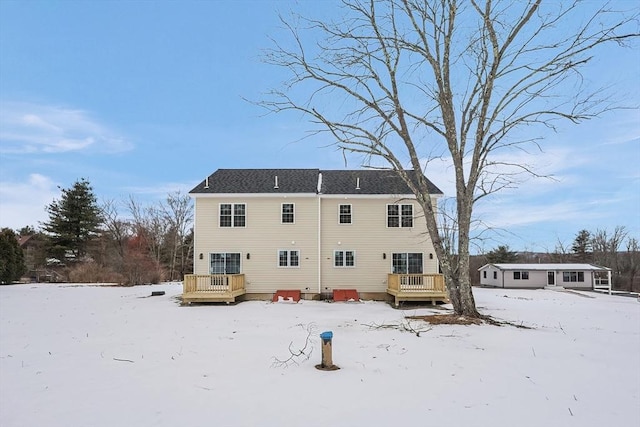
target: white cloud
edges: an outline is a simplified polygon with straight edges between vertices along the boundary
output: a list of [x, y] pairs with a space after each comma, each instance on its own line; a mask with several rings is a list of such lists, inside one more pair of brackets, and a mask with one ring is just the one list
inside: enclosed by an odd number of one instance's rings
[[[531, 194], [538, 194], [558, 189], [558, 184], [567, 185], [576, 181], [575, 177], [568, 172], [569, 168], [581, 167], [590, 161], [574, 151], [566, 148], [553, 148], [543, 152], [529, 153], [522, 151], [515, 151], [508, 153], [494, 154], [490, 160], [495, 164], [488, 168], [493, 174], [511, 174], [515, 181], [514, 188], [503, 189], [498, 193], [504, 196], [511, 193], [520, 194], [524, 192]], [[426, 176], [443, 191], [446, 197], [454, 197], [456, 193], [454, 173], [454, 169], [450, 158], [436, 158], [428, 161], [422, 159], [421, 164], [427, 165], [425, 171]], [[514, 165], [526, 165], [529, 169], [542, 176], [536, 177], [524, 173], [523, 169]], [[467, 161], [465, 168], [469, 166]]]
[[51, 178], [38, 174], [30, 174], [26, 182], [14, 182], [4, 181], [0, 182], [0, 227], [6, 227], [14, 229], [18, 229], [26, 226], [33, 226], [38, 228], [39, 222], [48, 220], [48, 216], [45, 209], [55, 198], [59, 197], [60, 192], [56, 185]]
[[90, 150], [109, 153], [125, 151], [132, 148], [131, 144], [115, 132], [93, 118], [85, 111], [56, 106], [19, 102], [1, 102], [0, 107], [0, 154], [55, 153]]

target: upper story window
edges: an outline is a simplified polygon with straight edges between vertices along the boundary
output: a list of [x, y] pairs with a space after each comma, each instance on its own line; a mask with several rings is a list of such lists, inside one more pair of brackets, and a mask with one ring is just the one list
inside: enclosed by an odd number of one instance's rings
[[292, 203], [284, 203], [282, 204], [281, 213], [282, 211], [281, 222], [284, 224], [294, 223], [295, 221], [295, 205]]
[[400, 205], [387, 205], [387, 227], [394, 228], [404, 228], [413, 227], [413, 205], [409, 204], [404, 204]]
[[278, 250], [278, 263], [279, 267], [299, 267], [299, 258], [300, 258], [298, 250]]
[[352, 205], [348, 204], [340, 204], [339, 207], [339, 224], [351, 224], [352, 222]]
[[246, 204], [228, 204], [220, 204], [219, 225], [221, 227], [245, 227], [246, 221]]
[[349, 251], [335, 250], [334, 253], [334, 267], [355, 267], [355, 251]]
[[527, 271], [515, 271], [514, 270], [513, 275], [514, 280], [528, 280], [529, 278], [529, 272]]

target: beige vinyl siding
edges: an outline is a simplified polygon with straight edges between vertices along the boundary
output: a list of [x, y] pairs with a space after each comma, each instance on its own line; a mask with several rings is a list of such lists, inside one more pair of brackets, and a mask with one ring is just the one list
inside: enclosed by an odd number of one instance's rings
[[[321, 271], [322, 283], [322, 292], [330, 292], [334, 289], [356, 289], [361, 292], [386, 292], [387, 274], [392, 272], [392, 253], [414, 252], [423, 254], [423, 273], [437, 273], [438, 269], [436, 256], [426, 231], [426, 225], [420, 208], [416, 200], [402, 200], [399, 204], [412, 204], [414, 212], [413, 228], [387, 228], [387, 205], [395, 203], [398, 198], [365, 198], [357, 197], [351, 198], [347, 197], [321, 197], [322, 225], [322, 267]], [[334, 250], [355, 251], [355, 267], [334, 267]], [[338, 224], [338, 210], [340, 204], [350, 204], [352, 208], [352, 224]], [[429, 259], [429, 253], [433, 254], [433, 259]], [[382, 258], [386, 253], [386, 259]]]
[[[195, 204], [195, 239], [194, 250], [195, 256], [194, 273], [199, 274], [209, 274], [209, 254], [217, 252], [241, 252], [241, 271], [245, 276], [247, 293], [268, 293], [280, 289], [298, 289], [302, 291], [317, 292], [317, 197], [286, 197], [281, 196], [269, 197], [239, 197], [196, 197]], [[219, 227], [219, 203], [244, 203], [246, 207], [246, 227]], [[278, 250], [298, 250], [300, 257], [300, 267], [278, 267]], [[295, 203], [295, 224], [281, 224], [282, 203]], [[203, 260], [199, 259], [199, 253], [203, 253]]]

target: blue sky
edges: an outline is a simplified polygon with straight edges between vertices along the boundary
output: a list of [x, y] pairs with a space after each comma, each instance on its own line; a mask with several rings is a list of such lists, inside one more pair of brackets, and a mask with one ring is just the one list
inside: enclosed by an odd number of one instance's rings
[[[178, 189], [185, 193], [217, 168], [309, 167], [339, 170], [345, 167], [342, 155], [328, 145], [330, 140], [299, 141], [311, 127], [305, 118], [294, 114], [268, 115], [242, 98], [257, 99], [289, 76], [259, 60], [262, 50], [271, 46], [269, 37], [279, 34], [278, 13], [292, 9], [307, 14], [330, 16], [338, 10], [329, 2], [277, 1], [18, 1], [0, 0], [0, 227], [19, 228], [46, 220], [45, 206], [60, 195], [58, 187], [69, 188], [79, 177], [89, 179], [99, 199], [155, 201]], [[621, 224], [640, 239], [640, 109], [618, 111], [577, 126], [565, 125], [545, 137], [544, 152], [526, 158], [555, 179], [533, 179], [522, 184], [518, 189], [505, 191], [477, 206], [478, 218], [500, 232], [484, 233], [492, 239], [481, 244], [486, 250], [505, 243], [518, 250], [552, 251], [557, 241], [569, 243], [580, 229], [610, 229]], [[596, 84], [613, 84], [627, 105], [640, 106], [640, 53], [637, 42], [634, 49], [605, 51], [584, 74]], [[450, 196], [453, 192], [451, 169], [436, 163], [426, 175]], [[359, 158], [350, 158], [348, 168], [359, 168]]]

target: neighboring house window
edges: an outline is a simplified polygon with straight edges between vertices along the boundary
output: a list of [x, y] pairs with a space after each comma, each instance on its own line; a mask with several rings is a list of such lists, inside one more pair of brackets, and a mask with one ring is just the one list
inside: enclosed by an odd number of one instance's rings
[[422, 253], [392, 253], [392, 270], [393, 274], [423, 274], [423, 257]]
[[299, 267], [299, 251], [295, 250], [279, 250], [278, 253], [278, 263], [279, 267]]
[[391, 228], [408, 228], [413, 226], [413, 205], [409, 204], [404, 205], [387, 205], [387, 226]]
[[239, 274], [241, 267], [240, 263], [241, 258], [240, 253], [210, 253], [210, 274]]
[[584, 272], [577, 272], [573, 271], [575, 272], [563, 272], [563, 282], [584, 282]]
[[494, 280], [497, 279], [497, 271], [494, 271], [493, 274], [493, 278]]
[[483, 271], [483, 278], [485, 278], [486, 280], [487, 276], [487, 271], [485, 271], [487, 270]]
[[528, 280], [529, 278], [529, 272], [527, 271], [515, 271], [514, 270], [513, 275], [514, 280]]
[[340, 205], [339, 206], [339, 224], [351, 224], [352, 222], [352, 205], [348, 204], [342, 204]]
[[355, 267], [355, 251], [349, 251], [335, 250], [334, 253], [334, 267]]
[[295, 208], [293, 203], [283, 203], [282, 206], [282, 223], [285, 224], [291, 224], [295, 222], [295, 216], [294, 212]]
[[246, 204], [220, 204], [220, 208], [219, 223], [220, 227], [245, 227], [246, 221]]

